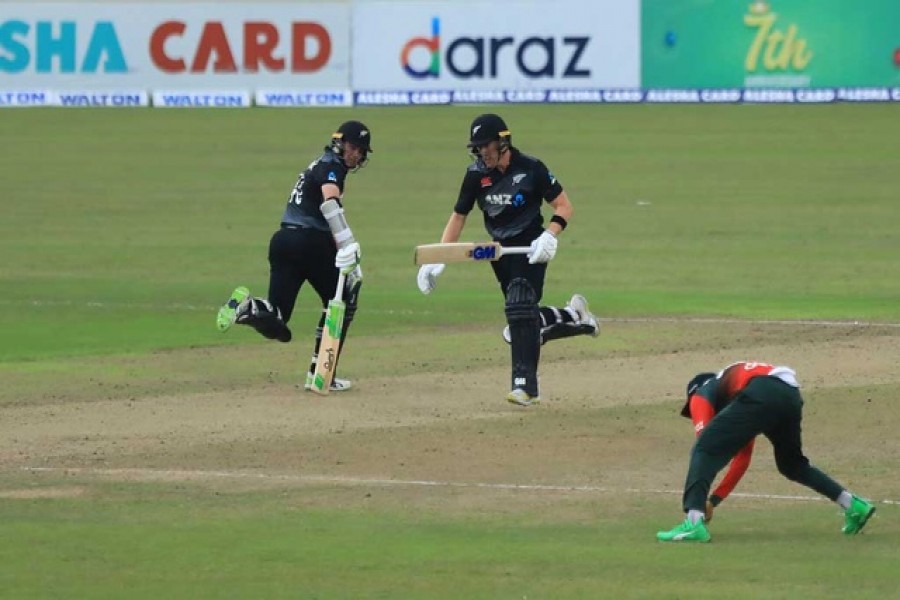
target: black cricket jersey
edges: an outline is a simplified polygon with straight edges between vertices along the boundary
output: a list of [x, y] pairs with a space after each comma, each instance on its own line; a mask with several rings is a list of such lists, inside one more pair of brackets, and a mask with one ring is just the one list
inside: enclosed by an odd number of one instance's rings
[[563, 190], [562, 186], [539, 159], [524, 154], [512, 147], [510, 163], [505, 173], [495, 169], [487, 169], [480, 158], [470, 165], [464, 177], [454, 211], [467, 216], [476, 203], [483, 212], [485, 228], [494, 240], [509, 245], [520, 243], [527, 244], [540, 235], [543, 230], [542, 203], [554, 200]]
[[282, 224], [315, 229], [322, 231], [330, 231], [328, 224], [321, 212], [320, 206], [324, 200], [321, 188], [327, 183], [331, 183], [337, 186], [342, 194], [348, 170], [341, 158], [326, 148], [325, 152], [311, 163], [300, 175], [292, 191], [282, 218]]

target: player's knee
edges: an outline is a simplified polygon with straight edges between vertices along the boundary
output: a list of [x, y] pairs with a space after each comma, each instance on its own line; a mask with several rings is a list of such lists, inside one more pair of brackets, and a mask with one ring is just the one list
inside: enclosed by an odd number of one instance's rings
[[809, 461], [804, 457], [782, 457], [776, 456], [776, 465], [780, 474], [791, 481], [800, 482], [802, 481], [809, 465]]
[[536, 294], [534, 289], [527, 279], [523, 278], [517, 278], [512, 280], [507, 289], [505, 311], [508, 323], [512, 323], [515, 321], [538, 321], [540, 317]]

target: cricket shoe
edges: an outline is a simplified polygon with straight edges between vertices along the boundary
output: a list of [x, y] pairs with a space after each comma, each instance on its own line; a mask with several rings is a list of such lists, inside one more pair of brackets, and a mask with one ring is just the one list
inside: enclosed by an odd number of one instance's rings
[[250, 304], [250, 292], [247, 287], [241, 286], [235, 289], [229, 299], [219, 310], [217, 316], [217, 326], [220, 331], [224, 332], [231, 328], [240, 314], [244, 313]]
[[507, 396], [507, 400], [508, 402], [522, 406], [529, 406], [539, 404], [541, 399], [536, 395], [533, 396], [529, 394], [524, 390], [520, 388], [514, 388]]
[[692, 524], [689, 519], [685, 519], [682, 523], [670, 530], [657, 532], [656, 536], [659, 541], [672, 542], [693, 542], [706, 543], [710, 541], [711, 537], [703, 519], [698, 520], [697, 524]]
[[[329, 388], [329, 392], [338, 392], [347, 391], [352, 388], [352, 383], [350, 380], [337, 378], [333, 378]], [[304, 391], [311, 391], [313, 386], [314, 373], [307, 373], [304, 385]]]
[[844, 534], [852, 535], [860, 532], [870, 518], [875, 513], [876, 509], [872, 503], [857, 497], [853, 496], [850, 506], [845, 512], [845, 524], [842, 530]]
[[[597, 338], [600, 334], [600, 326], [599, 321], [594, 314], [590, 312], [587, 302], [583, 295], [574, 293], [566, 307], [576, 314], [576, 321], [567, 323], [559, 323], [541, 328], [541, 346], [548, 341], [582, 335], [589, 335]], [[507, 344], [511, 344], [511, 334], [508, 324], [502, 331], [502, 338]]]
[[567, 307], [575, 311], [578, 316], [578, 325], [584, 326], [588, 326], [589, 335], [596, 338], [600, 333], [600, 325], [598, 320], [594, 314], [590, 312], [587, 301], [583, 295], [575, 293], [570, 299]]

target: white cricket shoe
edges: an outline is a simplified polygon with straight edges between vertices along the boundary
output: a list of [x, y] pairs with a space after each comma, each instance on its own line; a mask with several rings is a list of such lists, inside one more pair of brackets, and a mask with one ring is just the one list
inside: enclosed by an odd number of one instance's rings
[[578, 325], [589, 325], [594, 331], [589, 334], [593, 337], [599, 336], [600, 332], [600, 326], [599, 322], [594, 314], [590, 312], [586, 298], [583, 295], [575, 293], [570, 299], [567, 306], [575, 311], [578, 316]]
[[539, 404], [540, 400], [539, 395], [532, 396], [524, 390], [520, 388], [514, 388], [507, 396], [507, 400], [508, 402], [522, 406], [529, 406]]
[[[580, 326], [578, 333], [560, 336], [549, 334], [551, 339], [556, 339], [559, 337], [569, 337], [569, 335], [589, 335], [597, 338], [600, 334], [600, 325], [599, 321], [594, 314], [590, 312], [586, 298], [580, 294], [574, 294], [568, 302], [567, 307], [572, 309], [577, 315], [577, 321], [568, 325]], [[511, 334], [508, 324], [503, 329], [501, 334], [503, 339], [507, 344], [511, 344]], [[543, 334], [548, 331], [552, 331], [555, 325], [542, 329], [542, 344], [546, 341], [543, 337]]]
[[[333, 378], [329, 390], [331, 392], [338, 392], [347, 391], [352, 388], [352, 381], [345, 379], [337, 378]], [[309, 392], [312, 388], [313, 380], [313, 373], [307, 373], [304, 385], [304, 390]]]

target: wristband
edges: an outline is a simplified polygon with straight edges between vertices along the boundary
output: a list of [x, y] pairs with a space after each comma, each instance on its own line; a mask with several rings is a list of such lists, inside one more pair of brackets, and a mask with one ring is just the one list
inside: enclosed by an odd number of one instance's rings
[[718, 496], [714, 494], [712, 494], [709, 498], [710, 503], [715, 507], [716, 507], [721, 503], [722, 499]]
[[567, 227], [567, 223], [566, 219], [558, 215], [554, 214], [550, 219], [550, 223], [557, 223], [560, 227], [562, 232]]

